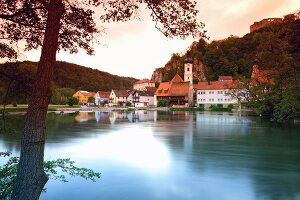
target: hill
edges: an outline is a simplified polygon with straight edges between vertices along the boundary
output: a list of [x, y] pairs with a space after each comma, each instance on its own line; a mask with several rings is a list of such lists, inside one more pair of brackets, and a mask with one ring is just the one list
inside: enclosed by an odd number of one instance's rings
[[[129, 77], [123, 77], [111, 74], [94, 69], [70, 63], [58, 61], [55, 66], [53, 82], [53, 88], [57, 89], [60, 88], [68, 88], [73, 90], [81, 90], [96, 91], [101, 90], [108, 91], [112, 89], [132, 89], [132, 85], [137, 79]], [[29, 95], [35, 75], [37, 67], [37, 62], [23, 61], [25, 62], [5, 63], [0, 65], [0, 94], [2, 98], [1, 103], [4, 101], [3, 97], [8, 92], [7, 98], [7, 102], [15, 101], [21, 103], [26, 102], [26, 100]]]
[[171, 58], [163, 68], [159, 68], [154, 71], [151, 79], [158, 82], [165, 81], [169, 81], [175, 73], [179, 73], [179, 75], [183, 76], [183, 67], [185, 59], [192, 59], [194, 66], [193, 65], [194, 78], [198, 81], [203, 81], [205, 77], [209, 80], [217, 80], [219, 75], [230, 75], [236, 78], [241, 76], [249, 78], [251, 73], [252, 67], [255, 62], [262, 68], [272, 69], [278, 67], [278, 65], [287, 65], [289, 61], [294, 65], [299, 62], [300, 58], [299, 54], [300, 42], [300, 26], [299, 13], [286, 15], [282, 20], [281, 23], [276, 23], [265, 26], [242, 37], [231, 36], [222, 40], [216, 40], [209, 43], [203, 39], [193, 42], [188, 49], [183, 55], [177, 54], [173, 54]]

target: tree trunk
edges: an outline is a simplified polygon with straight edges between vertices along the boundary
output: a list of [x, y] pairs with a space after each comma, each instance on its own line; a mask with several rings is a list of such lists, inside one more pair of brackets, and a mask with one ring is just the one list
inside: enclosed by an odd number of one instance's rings
[[50, 85], [52, 80], [54, 67], [56, 59], [56, 55], [58, 44], [58, 37], [60, 26], [60, 22], [63, 12], [63, 7], [62, 0], [51, 0], [48, 9], [48, 16], [41, 56], [38, 65], [37, 73], [31, 96], [29, 100], [28, 109], [26, 117], [21, 145], [20, 161], [18, 166], [17, 179], [13, 190], [12, 199], [19, 200], [33, 200], [38, 199], [42, 190], [48, 179], [48, 178], [43, 169], [46, 119], [48, 105], [50, 101], [51, 93]]

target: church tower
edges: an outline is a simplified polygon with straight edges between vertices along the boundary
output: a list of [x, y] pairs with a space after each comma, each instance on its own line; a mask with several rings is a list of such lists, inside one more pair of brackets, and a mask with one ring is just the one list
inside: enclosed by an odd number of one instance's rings
[[186, 60], [184, 66], [184, 82], [189, 82], [188, 102], [189, 106], [193, 106], [193, 69], [192, 71], [193, 65], [191, 60]]
[[186, 61], [184, 65], [184, 82], [190, 82], [190, 84], [193, 84], [193, 74], [192, 69], [193, 67], [192, 62], [188, 61]]

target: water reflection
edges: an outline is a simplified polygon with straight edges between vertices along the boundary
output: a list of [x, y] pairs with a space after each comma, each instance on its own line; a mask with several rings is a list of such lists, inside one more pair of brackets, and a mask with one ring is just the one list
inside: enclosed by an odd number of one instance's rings
[[[54, 159], [60, 157], [69, 157], [77, 163], [96, 170], [102, 172], [103, 177], [98, 184], [88, 184], [80, 180], [59, 186], [54, 181], [47, 184], [48, 192], [43, 195], [43, 199], [170, 199], [283, 199], [299, 199], [300, 191], [300, 126], [282, 127], [263, 121], [259, 118], [243, 117], [228, 113], [212, 113], [200, 112], [196, 113], [180, 112], [168, 113], [164, 112], [138, 111], [136, 112], [107, 112], [83, 113], [76, 116], [72, 115], [49, 115], [47, 127], [46, 159]], [[0, 135], [0, 151], [7, 150], [18, 152], [19, 135]], [[81, 191], [86, 191], [83, 195]]]

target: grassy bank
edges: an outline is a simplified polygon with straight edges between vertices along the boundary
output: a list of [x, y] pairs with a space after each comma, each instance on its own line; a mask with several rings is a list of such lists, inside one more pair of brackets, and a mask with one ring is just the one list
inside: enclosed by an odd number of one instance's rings
[[[27, 112], [28, 107], [27, 105], [23, 105], [21, 106], [14, 107], [12, 106], [7, 106], [4, 111], [4, 107], [2, 105], [0, 108], [0, 113], [7, 112], [5, 113], [16, 112]], [[79, 106], [75, 106], [71, 107], [67, 105], [49, 105], [48, 107], [48, 111], [55, 111], [71, 108], [79, 108]]]

